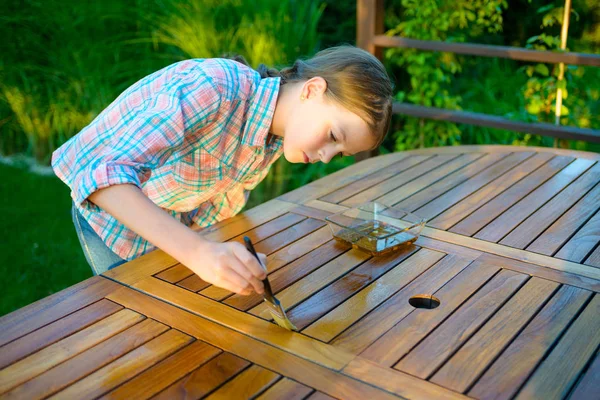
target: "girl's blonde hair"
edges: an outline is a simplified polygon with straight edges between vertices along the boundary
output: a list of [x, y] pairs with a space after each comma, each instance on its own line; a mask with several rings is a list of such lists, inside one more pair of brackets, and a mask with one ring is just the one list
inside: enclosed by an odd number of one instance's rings
[[[312, 58], [305, 60], [297, 60], [292, 66], [279, 71], [261, 64], [257, 69], [262, 78], [271, 77], [281, 77], [281, 84], [305, 81], [315, 77], [322, 77], [327, 83], [327, 96], [345, 108], [361, 117], [368, 125], [376, 140], [375, 148], [379, 146], [385, 137], [389, 128], [392, 112], [393, 85], [383, 65], [376, 57], [364, 50], [351, 46], [339, 46], [326, 49], [319, 52]], [[234, 56], [233, 59], [247, 65], [246, 61], [241, 56]]]

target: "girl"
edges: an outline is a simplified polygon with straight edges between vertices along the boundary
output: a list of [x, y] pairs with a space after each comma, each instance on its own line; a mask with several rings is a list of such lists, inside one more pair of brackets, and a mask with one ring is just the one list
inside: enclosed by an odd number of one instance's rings
[[391, 115], [392, 85], [383, 65], [370, 53], [354, 47], [344, 46], [323, 50], [307, 61], [299, 61], [279, 72], [261, 65], [256, 72], [241, 59], [192, 59], [173, 64], [140, 80], [124, 92], [84, 129], [53, 153], [52, 166], [58, 177], [70, 187], [73, 201], [72, 216], [81, 245], [94, 274], [98, 274], [159, 247], [190, 269], [205, 281], [239, 294], [262, 293], [265, 272], [243, 245], [235, 242], [215, 243], [204, 239], [190, 228], [193, 224], [205, 227], [237, 214], [246, 203], [248, 192], [264, 178], [273, 162], [282, 154], [291, 163], [329, 162], [332, 157], [350, 155], [377, 147], [387, 132]]

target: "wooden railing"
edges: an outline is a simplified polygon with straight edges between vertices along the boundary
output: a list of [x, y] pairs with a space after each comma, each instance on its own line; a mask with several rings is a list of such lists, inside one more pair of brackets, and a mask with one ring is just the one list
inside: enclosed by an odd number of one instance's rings
[[[455, 53], [489, 57], [500, 57], [514, 60], [550, 63], [560, 63], [600, 67], [600, 55], [583, 53], [539, 51], [516, 47], [499, 46], [465, 43], [453, 43], [437, 41], [428, 41], [388, 36], [384, 35], [384, 0], [357, 0], [357, 45], [381, 59], [383, 48], [413, 48], [422, 50], [450, 52]], [[394, 113], [416, 117], [447, 121], [543, 135], [563, 139], [583, 140], [589, 142], [600, 143], [600, 130], [557, 125], [546, 123], [528, 123], [515, 121], [502, 117], [479, 113], [451, 110], [404, 103], [394, 103]]]

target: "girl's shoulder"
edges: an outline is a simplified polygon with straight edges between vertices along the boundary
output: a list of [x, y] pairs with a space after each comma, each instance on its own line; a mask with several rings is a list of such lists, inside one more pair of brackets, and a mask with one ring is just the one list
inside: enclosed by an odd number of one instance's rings
[[251, 97], [254, 91], [259, 85], [261, 78], [259, 73], [251, 68], [234, 60], [221, 58], [211, 58], [209, 59], [191, 59], [179, 62], [173, 65], [178, 73], [191, 74], [191, 75], [200, 74], [212, 82], [214, 86], [220, 93], [222, 100], [225, 99], [231, 100], [235, 99], [240, 100], [245, 100]]

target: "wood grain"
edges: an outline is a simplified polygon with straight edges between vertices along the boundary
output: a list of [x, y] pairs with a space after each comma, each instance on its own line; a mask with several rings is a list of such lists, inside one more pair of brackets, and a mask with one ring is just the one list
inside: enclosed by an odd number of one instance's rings
[[4, 346], [0, 347], [0, 369], [19, 360], [32, 353], [39, 350], [96, 322], [122, 309], [122, 307], [108, 300], [102, 299], [67, 316], [43, 327]]
[[247, 236], [255, 243], [265, 239], [287, 229], [292, 226], [306, 219], [306, 218], [297, 214], [290, 213], [286, 213], [253, 229], [242, 234], [238, 235], [230, 240], [243, 242], [243, 237]]
[[600, 268], [600, 246], [598, 246], [588, 257], [585, 261], [584, 263], [591, 266]]
[[499, 241], [533, 213], [580, 176], [595, 163], [589, 160], [577, 159], [517, 203], [511, 204], [510, 208], [474, 235], [474, 237], [483, 240], [494, 242]]
[[[389, 393], [346, 376], [336, 371], [348, 364], [352, 357], [327, 345], [320, 346], [319, 342], [299, 334], [286, 331], [276, 326], [270, 327], [264, 325], [273, 325], [263, 321], [261, 325], [252, 329], [243, 318], [236, 318], [235, 322], [246, 330], [251, 329], [251, 333], [262, 338], [260, 342], [250, 336], [225, 327], [222, 323], [218, 324], [128, 288], [122, 288], [109, 295], [110, 299], [131, 309], [142, 311], [149, 317], [170, 325], [206, 342], [277, 373], [297, 381], [334, 397], [352, 399], [376, 398], [387, 399], [397, 398]], [[298, 339], [306, 342], [302, 346], [301, 357], [292, 354], [286, 346]], [[217, 302], [220, 316], [227, 313], [226, 308], [238, 315], [243, 315], [260, 323], [261, 321]], [[329, 367], [325, 367], [316, 362], [315, 358], [331, 358], [335, 354], [340, 363], [328, 363]], [[169, 287], [195, 297], [192, 293], [163, 282], [161, 283]], [[275, 346], [283, 345], [286, 352]], [[213, 301], [205, 299], [207, 303]]]
[[142, 320], [144, 316], [130, 310], [121, 310], [94, 324], [19, 361], [7, 367], [0, 371], [0, 394], [42, 373], [52, 367], [115, 335]]
[[600, 354], [598, 351], [593, 361], [576, 386], [568, 399], [577, 400], [582, 400], [594, 398], [596, 396], [600, 393]]
[[[276, 325], [230, 307], [187, 291], [154, 278], [150, 278], [137, 284], [137, 289], [149, 293], [158, 300], [154, 302], [143, 301], [157, 307], [161, 304], [160, 300], [171, 303], [221, 325], [228, 328], [224, 332], [230, 337], [237, 337], [236, 334], [242, 334], [270, 344], [271, 345], [335, 370], [342, 368], [349, 361], [350, 355], [300, 334], [290, 332]], [[214, 342], [201, 339], [214, 345]]]
[[159, 273], [155, 275], [157, 278], [161, 279], [170, 283], [176, 283], [194, 274], [190, 269], [185, 266], [181, 264], [178, 264], [174, 266]]
[[[352, 249], [320, 267], [297, 282], [278, 293], [277, 298], [285, 309], [290, 309], [329, 284], [366, 261], [371, 257], [365, 253], [358, 250]], [[251, 309], [249, 312], [257, 316], [270, 320], [272, 319], [268, 307], [263, 303]]]
[[233, 398], [250, 398], [254, 397], [272, 384], [280, 377], [278, 374], [256, 365], [253, 365], [248, 368], [207, 397], [210, 400], [229, 400]]
[[278, 199], [284, 201], [293, 203], [302, 204], [310, 200], [316, 199], [332, 191], [332, 188], [341, 187], [369, 175], [374, 172], [378, 171], [408, 156], [408, 153], [394, 153], [388, 155], [371, 158], [352, 165], [311, 183], [282, 195]]
[[433, 310], [421, 309], [415, 309], [407, 316], [363, 351], [360, 356], [371, 360], [383, 366], [390, 367], [403, 357], [426, 336], [438, 326], [475, 292], [497, 273], [500, 268], [476, 261], [468, 266], [439, 290], [433, 293], [441, 302], [440, 306]]
[[302, 384], [287, 378], [283, 378], [272, 386], [261, 395], [256, 398], [259, 400], [275, 400], [279, 399], [294, 400], [301, 400], [307, 397], [313, 390], [313, 389]]
[[[393, 270], [380, 277], [375, 276], [376, 279], [369, 279], [368, 282], [373, 282], [366, 286], [362, 281], [355, 288], [353, 284], [348, 285], [351, 293], [358, 292], [354, 296], [343, 302], [307, 328], [303, 333], [327, 343], [340, 333], [409, 283], [426, 270], [444, 257], [444, 253], [423, 249], [414, 254], [407, 253], [404, 260], [392, 258], [397, 265], [393, 264]], [[313, 307], [319, 307], [319, 302], [327, 300], [314, 295], [307, 303]], [[334, 291], [328, 295], [335, 296], [339, 290], [333, 285], [327, 288]], [[368, 269], [372, 267], [368, 263], [362, 264]], [[365, 274], [366, 279], [373, 277]], [[360, 272], [357, 270], [352, 272]]]
[[592, 293], [588, 291], [566, 285], [561, 287], [553, 297], [525, 328], [483, 375], [468, 393], [469, 395], [483, 400], [492, 399], [503, 400], [510, 399], [526, 380], [544, 356], [583, 306], [589, 299]]
[[[527, 250], [548, 255], [554, 255], [569, 238], [574, 235], [585, 222], [600, 209], [600, 184], [598, 184], [580, 200], [549, 227], [534, 241], [527, 247]], [[595, 228], [600, 230], [600, 222]], [[600, 237], [597, 238], [596, 244], [600, 241]], [[592, 249], [588, 246], [588, 251]], [[588, 235], [587, 239], [591, 239]]]
[[581, 263], [600, 241], [600, 210], [554, 255], [554, 257], [571, 261]]
[[117, 388], [101, 397], [103, 399], [130, 399], [134, 398], [139, 399], [151, 397], [167, 387], [175, 381], [181, 378], [218, 355], [221, 351], [215, 347], [201, 341], [197, 341], [185, 347], [167, 358], [141, 373]]
[[70, 386], [50, 397], [52, 399], [95, 398], [107, 392], [137, 375], [191, 342], [193, 338], [176, 330], [171, 329], [141, 346], [121, 357]]
[[440, 385], [459, 392], [465, 392], [496, 357], [513, 339], [527, 322], [538, 312], [559, 286], [557, 283], [533, 277], [529, 280], [506, 304], [449, 359], [438, 372], [433, 375], [431, 381]]
[[0, 318], [0, 347], [11, 341], [27, 334], [35, 330], [99, 300], [112, 291], [119, 287], [119, 285], [101, 277], [93, 277], [29, 305], [4, 316]]
[[201, 398], [217, 388], [251, 364], [247, 361], [242, 359], [230, 353], [222, 353], [183, 378], [174, 383], [164, 390], [152, 398], [155, 400], [168, 400], [176, 398]]
[[527, 280], [527, 276], [510, 271], [502, 271], [484, 286], [470, 299], [432, 333], [393, 367], [423, 379], [427, 379], [464, 343], [501, 307], [503, 303], [513, 295]]
[[[419, 247], [411, 245], [401, 249], [396, 253], [380, 257], [374, 257], [359, 266], [297, 306], [290, 310], [288, 316], [294, 323], [298, 329], [302, 329], [328, 312], [366, 286], [397, 266], [401, 262], [410, 257], [413, 253], [417, 251]], [[444, 254], [436, 252], [436, 258], [428, 266], [422, 267], [424, 269], [431, 265], [444, 256]], [[434, 253], [426, 249], [424, 253]], [[418, 276], [418, 271], [414, 276]]]
[[377, 171], [371, 174], [342, 187], [320, 198], [320, 200], [332, 203], [339, 203], [353, 196], [395, 176], [425, 161], [429, 157], [419, 156], [413, 157], [409, 156], [389, 166], [386, 169]]
[[590, 302], [550, 353], [536, 370], [517, 395], [516, 399], [532, 398], [534, 396], [541, 398], [560, 398], [567, 395], [585, 365], [595, 352], [600, 342], [600, 301], [600, 296], [595, 295]]
[[89, 349], [45, 372], [11, 391], [4, 394], [2, 398], [13, 399], [39, 399], [46, 398], [87, 375], [120, 357], [164, 332], [170, 328], [163, 324], [150, 319], [146, 319]]
[[493, 220], [548, 180], [574, 160], [572, 157], [561, 156], [557, 156], [512, 186], [502, 193], [495, 197], [451, 228], [450, 231], [468, 236], [472, 236]]
[[[269, 275], [269, 279], [273, 292], [277, 294], [286, 288], [290, 286], [304, 277], [345, 252], [348, 251], [348, 247], [341, 245], [338, 241], [331, 240], [326, 243], [282, 268]], [[264, 300], [263, 296], [254, 293], [248, 296], [234, 295], [223, 302], [227, 304], [244, 311], [256, 306]]]
[[[426, 174], [431, 170], [441, 166], [457, 156], [453, 155], [451, 156], [438, 156], [427, 159], [426, 157], [420, 157], [419, 162], [414, 164], [413, 168], [404, 171], [368, 189], [353, 195], [340, 203], [349, 207], [353, 207], [380, 197]], [[418, 159], [413, 157], [412, 159]]]
[[395, 202], [393, 206], [410, 211], [415, 210], [441, 195], [456, 186], [468, 180], [482, 171], [500, 161], [504, 158], [510, 156], [511, 153], [496, 153], [492, 154], [488, 154], [465, 166], [447, 175], [443, 178], [411, 196], [406, 198], [399, 202]]
[[332, 341], [334, 345], [356, 354], [361, 352], [415, 309], [407, 301], [413, 296], [419, 294], [431, 294], [438, 290], [467, 266], [470, 261], [452, 256], [444, 258], [437, 264], [430, 268], [411, 283], [388, 299], [363, 318], [354, 324]]
[[383, 367], [377, 364], [357, 356], [343, 371], [349, 375], [366, 381], [372, 384], [394, 393], [407, 399], [422, 400], [428, 400], [435, 399], [443, 400], [457, 399], [466, 400], [468, 397], [434, 384], [419, 379], [415, 377], [393, 369]]
[[431, 170], [427, 173], [376, 199], [384, 204], [396, 204], [424, 189], [443, 179], [447, 176], [486, 155], [482, 153], [471, 153], [461, 155], [451, 161], [444, 164], [437, 168]]
[[[600, 181], [600, 164], [591, 168], [541, 208], [522, 222], [519, 226], [502, 239], [499, 243], [509, 246], [522, 249], [525, 248], [550, 225], [568, 210], [592, 188]], [[600, 184], [597, 190], [592, 194], [586, 205], [590, 207], [597, 201], [600, 196]], [[581, 220], [571, 221], [572, 226], [568, 227], [574, 231], [586, 220]], [[545, 240], [538, 244], [537, 249], [550, 253], [546, 247]], [[581, 215], [582, 210], [578, 210]], [[563, 228], [565, 224], [563, 221]]]
[[509, 172], [515, 174], [513, 169], [526, 160], [532, 157], [534, 153], [523, 152], [521, 153], [514, 153], [496, 163], [488, 168], [473, 176], [465, 182], [461, 183], [422, 206], [417, 209], [413, 209], [417, 215], [427, 219], [432, 219], [448, 208], [457, 203], [474, 192], [488, 184], [503, 175]]
[[[287, 229], [265, 239], [255, 244], [255, 248], [257, 252], [266, 254], [267, 256], [288, 245], [293, 242], [302, 238], [308, 234], [321, 228], [325, 225], [323, 222], [318, 220], [309, 218]], [[199, 292], [205, 296], [220, 301], [234, 294], [233, 293], [220, 287], [211, 286]], [[239, 237], [235, 239], [243, 243], [243, 238]]]
[[540, 153], [535, 155], [506, 173], [497, 178], [491, 182], [476, 190], [461, 201], [450, 207], [430, 221], [428, 225], [441, 229], [447, 230], [498, 195], [502, 193], [516, 183], [532, 173], [550, 159], [552, 155], [548, 153]]

